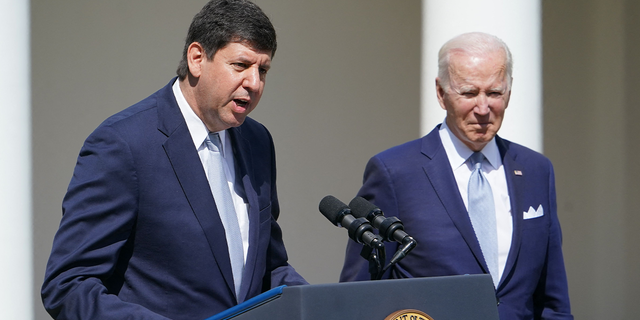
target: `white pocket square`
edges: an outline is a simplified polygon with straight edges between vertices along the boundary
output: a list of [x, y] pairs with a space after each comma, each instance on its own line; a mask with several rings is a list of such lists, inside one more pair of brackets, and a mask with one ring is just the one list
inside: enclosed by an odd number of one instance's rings
[[523, 217], [526, 221], [526, 219], [531, 219], [541, 217], [544, 215], [544, 211], [542, 205], [539, 205], [539, 206], [535, 211], [533, 207], [530, 207], [528, 211], [524, 212]]

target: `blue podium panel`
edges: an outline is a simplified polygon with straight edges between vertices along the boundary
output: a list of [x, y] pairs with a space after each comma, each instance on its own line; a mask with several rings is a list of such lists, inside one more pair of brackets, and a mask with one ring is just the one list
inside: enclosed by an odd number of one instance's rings
[[353, 319], [382, 320], [398, 310], [413, 309], [426, 313], [435, 320], [458, 320], [462, 319], [487, 320], [498, 320], [497, 303], [492, 281], [490, 275], [466, 275], [456, 276], [372, 281], [287, 287], [282, 288], [281, 294], [270, 296], [269, 301], [240, 312], [223, 319], [246, 320], [269, 320], [273, 319], [310, 320]]

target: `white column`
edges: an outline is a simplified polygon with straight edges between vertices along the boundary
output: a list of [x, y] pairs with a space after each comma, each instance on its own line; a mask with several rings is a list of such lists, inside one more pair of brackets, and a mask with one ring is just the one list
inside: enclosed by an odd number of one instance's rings
[[445, 118], [445, 113], [438, 104], [435, 89], [435, 80], [437, 73], [437, 57], [440, 47], [451, 38], [462, 33], [478, 31], [492, 34], [502, 39], [509, 47], [512, 53], [514, 62], [512, 94], [502, 127], [499, 132], [500, 136], [542, 152], [542, 109], [541, 48], [541, 4], [539, 0], [423, 0], [422, 78], [421, 105], [421, 135], [426, 134]]
[[2, 101], [0, 116], [0, 280], [2, 287], [0, 294], [0, 319], [33, 319], [32, 236], [31, 167], [30, 57], [29, 0], [0, 0], [0, 70], [4, 71], [0, 79], [0, 94]]

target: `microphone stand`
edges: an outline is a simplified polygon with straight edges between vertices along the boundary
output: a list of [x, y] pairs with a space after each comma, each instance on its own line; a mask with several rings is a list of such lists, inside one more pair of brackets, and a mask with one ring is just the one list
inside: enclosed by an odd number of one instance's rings
[[383, 269], [382, 266], [386, 259], [386, 247], [378, 245], [374, 248], [373, 246], [363, 246], [360, 255], [369, 261], [369, 271], [371, 280], [380, 280], [385, 272], [391, 267], [403, 259], [410, 251], [416, 247], [417, 243], [413, 237], [407, 236], [402, 240], [401, 245], [392, 257], [389, 263]]
[[386, 269], [383, 271], [381, 260], [382, 262], [386, 261], [386, 250], [385, 246], [381, 246], [377, 248], [375, 248], [368, 246], [363, 246], [360, 255], [369, 261], [369, 271], [371, 280], [380, 280]]
[[416, 247], [417, 243], [411, 236], [407, 236], [402, 240], [402, 244], [393, 256], [390, 261], [388, 265], [384, 267], [381, 271], [380, 276], [387, 270], [392, 266], [396, 264], [406, 256], [412, 249]]

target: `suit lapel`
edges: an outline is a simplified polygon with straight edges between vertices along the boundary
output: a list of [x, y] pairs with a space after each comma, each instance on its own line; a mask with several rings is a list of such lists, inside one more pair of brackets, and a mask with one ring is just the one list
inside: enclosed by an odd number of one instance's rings
[[[525, 177], [521, 174], [525, 171], [522, 166], [517, 160], [517, 154], [509, 148], [510, 142], [504, 140], [496, 136], [496, 141], [501, 155], [504, 168], [510, 200], [513, 223], [513, 229], [511, 245], [506, 263], [501, 280], [506, 278], [513, 270], [520, 250], [522, 237], [523, 213], [519, 208], [522, 208], [521, 202], [523, 198], [522, 194], [526, 182]], [[514, 174], [517, 170], [521, 173], [518, 175]]]
[[227, 248], [224, 228], [221, 221], [201, 162], [187, 126], [176, 102], [171, 87], [172, 82], [160, 91], [158, 102], [158, 129], [166, 135], [168, 140], [162, 145], [170, 161], [177, 178], [192, 209], [203, 230], [219, 269], [223, 275], [230, 291], [234, 292], [232, 269]]
[[439, 125], [433, 131], [422, 139], [422, 154], [427, 157], [423, 168], [434, 190], [452, 221], [474, 255], [477, 261], [484, 271], [489, 272], [472, 225], [466, 208], [462, 199], [447, 156], [439, 136]]

